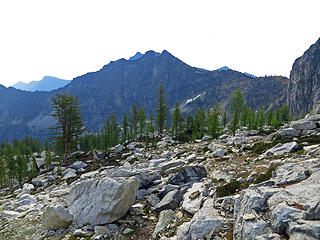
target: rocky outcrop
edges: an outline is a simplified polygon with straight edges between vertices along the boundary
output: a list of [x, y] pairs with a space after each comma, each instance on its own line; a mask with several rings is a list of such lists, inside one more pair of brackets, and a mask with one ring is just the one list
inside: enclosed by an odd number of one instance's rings
[[318, 194], [320, 190], [320, 164], [318, 159], [311, 159], [297, 163], [289, 163], [278, 168], [275, 173], [269, 184], [253, 185], [247, 189], [242, 191], [235, 204], [234, 225], [234, 239], [270, 239], [268, 236], [274, 236], [271, 239], [280, 239], [280, 235], [287, 235], [291, 239], [320, 239], [320, 218], [319, 211], [320, 195]]
[[135, 200], [137, 191], [139, 186], [139, 182], [136, 178], [132, 178], [124, 179], [126, 178], [112, 179], [107, 177], [99, 180], [90, 180], [82, 181], [74, 185], [67, 199], [68, 209], [74, 216], [74, 219], [78, 225], [82, 225], [88, 223], [91, 225], [110, 223], [119, 219], [124, 216]]
[[289, 105], [291, 113], [295, 115], [299, 115], [310, 112], [315, 106], [319, 111], [320, 97], [320, 38], [316, 43], [311, 46], [303, 55], [294, 62], [290, 75], [290, 79], [288, 87], [287, 96], [287, 101]]

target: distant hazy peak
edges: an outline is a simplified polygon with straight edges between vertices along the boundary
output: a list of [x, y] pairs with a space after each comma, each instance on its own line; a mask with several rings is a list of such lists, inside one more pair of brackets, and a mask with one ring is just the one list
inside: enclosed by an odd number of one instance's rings
[[229, 68], [230, 67], [224, 66], [215, 70], [218, 71], [224, 71], [233, 70]]
[[50, 91], [63, 87], [72, 81], [68, 80], [65, 80], [50, 76], [45, 76], [39, 81], [32, 81], [28, 83], [25, 83], [20, 81], [12, 86], [13, 87], [21, 90], [34, 92], [35, 91]]

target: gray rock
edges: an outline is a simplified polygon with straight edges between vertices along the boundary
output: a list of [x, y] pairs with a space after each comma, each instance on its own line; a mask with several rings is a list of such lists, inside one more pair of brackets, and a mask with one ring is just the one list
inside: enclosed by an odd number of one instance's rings
[[154, 208], [160, 201], [159, 197], [155, 194], [152, 194], [148, 196], [147, 195], [146, 199], [149, 205]]
[[16, 202], [17, 205], [21, 206], [35, 204], [37, 203], [37, 200], [35, 196], [25, 193], [26, 194], [21, 195], [19, 199]]
[[37, 178], [31, 180], [32, 184], [36, 187], [40, 187], [45, 186], [47, 185], [47, 181], [43, 179], [35, 179]]
[[215, 151], [211, 154], [215, 157], [223, 157], [225, 154], [225, 150], [223, 149], [219, 149]]
[[76, 177], [77, 176], [76, 171], [75, 169], [69, 168], [64, 171], [64, 175], [62, 179], [65, 180]]
[[280, 143], [275, 146], [272, 148], [266, 151], [265, 155], [281, 155], [283, 154], [292, 152], [298, 149], [299, 147], [297, 143], [295, 142], [289, 142], [291, 143], [286, 143], [282, 144]]
[[178, 185], [193, 181], [196, 182], [196, 181], [200, 181], [202, 178], [207, 177], [207, 172], [205, 168], [206, 167], [198, 166], [195, 166], [191, 167], [186, 167], [168, 180], [168, 184], [171, 184]]
[[157, 224], [152, 235], [152, 238], [157, 238], [158, 234], [165, 230], [169, 224], [171, 224], [175, 221], [176, 217], [173, 211], [171, 210], [165, 210], [160, 212], [159, 219]]
[[124, 147], [120, 144], [117, 145], [113, 148], [115, 148], [115, 152], [117, 153], [121, 153], [124, 149]]
[[31, 193], [29, 192], [34, 189], [34, 185], [32, 184], [25, 183], [22, 188], [22, 191], [27, 193]]
[[173, 190], [169, 192], [168, 192], [161, 201], [157, 204], [153, 210], [158, 213], [164, 210], [166, 210], [170, 209], [174, 210], [179, 206], [181, 199], [182, 201], [182, 196], [180, 192], [177, 190]]
[[177, 233], [177, 240], [192, 240], [205, 239], [207, 235], [211, 232], [218, 231], [225, 221], [225, 219], [219, 215], [218, 211], [213, 208], [213, 199], [208, 199], [204, 204], [204, 205], [193, 217], [191, 221], [183, 224], [178, 228]]
[[105, 157], [105, 153], [103, 151], [99, 150], [93, 150], [93, 154], [94, 160], [98, 161], [103, 159]]
[[63, 228], [67, 227], [72, 223], [73, 219], [73, 217], [66, 208], [60, 205], [58, 206], [50, 207], [45, 210], [42, 217], [42, 225], [44, 229], [51, 230], [55, 230], [62, 227]]
[[137, 195], [138, 196], [136, 196], [138, 200], [142, 200], [147, 194], [148, 193], [146, 189], [140, 189], [139, 191], [138, 189]]
[[85, 169], [87, 166], [87, 164], [81, 161], [77, 161], [73, 163], [70, 165], [70, 168], [77, 170], [80, 169]]
[[138, 144], [137, 142], [132, 142], [128, 144], [127, 147], [128, 150], [135, 150], [135, 149]]
[[67, 199], [68, 209], [74, 216], [75, 220], [78, 225], [82, 225], [88, 223], [91, 225], [96, 225], [114, 222], [124, 216], [135, 200], [139, 185], [139, 181], [135, 178], [124, 178], [112, 179], [107, 177], [99, 180], [86, 180], [78, 183], [73, 186]]
[[282, 138], [290, 138], [297, 137], [301, 134], [301, 130], [299, 130], [292, 128], [284, 128], [286, 129], [282, 129], [277, 132], [278, 135]]
[[298, 130], [311, 130], [316, 129], [316, 124], [314, 122], [307, 119], [300, 119], [302, 120], [294, 121], [291, 123], [291, 127]]
[[189, 190], [184, 194], [183, 199], [182, 208], [186, 211], [192, 214], [194, 214], [201, 208], [204, 198], [204, 193], [206, 189], [202, 181], [198, 183], [194, 183], [191, 188], [187, 189]]

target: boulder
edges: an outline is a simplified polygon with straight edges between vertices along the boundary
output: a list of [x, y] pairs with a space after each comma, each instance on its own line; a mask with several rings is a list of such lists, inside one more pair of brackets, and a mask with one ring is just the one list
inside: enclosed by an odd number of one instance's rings
[[316, 125], [314, 122], [307, 119], [300, 119], [302, 120], [294, 121], [291, 123], [291, 127], [298, 130], [311, 130], [316, 129], [317, 126]]
[[291, 143], [286, 143], [282, 144], [280, 143], [275, 146], [272, 148], [266, 151], [265, 155], [281, 155], [283, 154], [292, 152], [298, 149], [299, 147], [297, 143], [295, 142], [289, 142]]
[[77, 161], [73, 163], [70, 165], [70, 168], [77, 170], [79, 169], [83, 169], [87, 167], [87, 164], [81, 161]]
[[277, 135], [278, 133], [279, 137], [284, 138], [290, 138], [297, 137], [301, 134], [301, 130], [299, 130], [292, 128], [284, 128], [286, 129], [282, 129], [277, 132]]
[[62, 179], [65, 180], [76, 177], [77, 176], [76, 171], [76, 170], [71, 168], [67, 168], [64, 172], [64, 175]]
[[194, 183], [191, 188], [189, 188], [187, 192], [184, 195], [183, 199], [182, 208], [186, 211], [192, 214], [195, 214], [200, 208], [203, 202], [204, 198], [204, 193], [206, 189], [205, 188], [203, 182], [197, 182], [199, 183]]
[[181, 199], [182, 201], [182, 196], [179, 190], [173, 190], [169, 192], [168, 192], [160, 202], [155, 206], [153, 210], [158, 213], [164, 210], [166, 210], [170, 209], [174, 210], [179, 206]]
[[222, 226], [225, 220], [224, 218], [220, 216], [218, 210], [213, 208], [213, 199], [208, 199], [204, 204], [204, 205], [193, 217], [191, 221], [183, 224], [178, 228], [177, 233], [177, 240], [191, 240], [206, 239], [207, 235], [211, 233], [211, 232], [215, 232], [219, 230]]
[[218, 149], [212, 153], [212, 156], [215, 157], [220, 157], [220, 158], [224, 156], [225, 154], [225, 150], [223, 149]]
[[36, 197], [27, 193], [26, 193], [22, 195], [21, 195], [19, 199], [16, 200], [16, 204], [20, 206], [30, 205], [32, 204], [36, 204], [37, 202], [37, 201]]
[[42, 226], [44, 229], [51, 230], [55, 230], [59, 228], [63, 228], [67, 227], [72, 223], [73, 219], [73, 217], [69, 212], [64, 206], [58, 205], [59, 206], [55, 206], [47, 208], [44, 212], [42, 218]]
[[30, 191], [34, 189], [34, 185], [32, 184], [25, 183], [24, 185], [23, 183], [22, 191], [26, 193], [30, 193]]
[[176, 217], [173, 211], [171, 210], [165, 210], [160, 212], [159, 219], [157, 224], [152, 235], [152, 238], [156, 239], [158, 236], [158, 234], [165, 230], [168, 226], [168, 225], [173, 223], [175, 221]]
[[186, 167], [175, 175], [169, 178], [168, 183], [169, 184], [179, 185], [182, 184], [187, 183], [192, 181], [197, 182], [195, 181], [200, 181], [202, 178], [207, 177], [207, 172], [204, 166], [193, 166], [191, 167]]
[[105, 156], [105, 152], [104, 152], [100, 150], [93, 150], [93, 156], [94, 160], [98, 161], [103, 159]]
[[118, 178], [114, 179], [106, 177], [105, 178], [94, 180], [86, 180], [78, 183], [73, 186], [67, 198], [68, 209], [74, 216], [75, 221], [78, 225], [82, 225], [86, 223], [93, 225], [104, 224], [113, 222], [124, 216], [135, 201], [137, 192], [139, 187], [139, 180], [133, 177], [129, 178]]

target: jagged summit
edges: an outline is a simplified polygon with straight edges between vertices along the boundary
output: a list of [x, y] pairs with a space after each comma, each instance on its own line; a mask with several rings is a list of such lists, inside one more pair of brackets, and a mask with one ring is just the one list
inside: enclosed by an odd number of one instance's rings
[[141, 56], [142, 58], [144, 54], [142, 54], [139, 52], [138, 51], [135, 55], [129, 58], [129, 61], [133, 61], [141, 58]]

